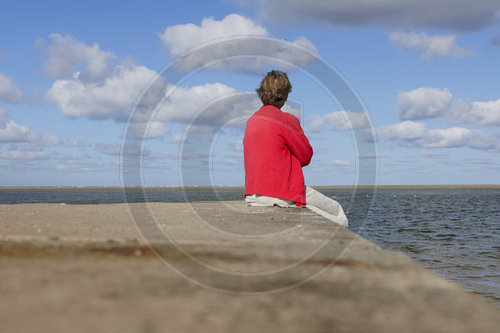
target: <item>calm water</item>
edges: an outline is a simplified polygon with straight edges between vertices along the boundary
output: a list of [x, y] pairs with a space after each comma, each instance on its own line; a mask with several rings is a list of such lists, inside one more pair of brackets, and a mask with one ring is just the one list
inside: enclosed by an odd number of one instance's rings
[[[403, 252], [439, 274], [460, 284], [469, 291], [479, 294], [495, 305], [500, 307], [500, 275], [499, 271], [500, 257], [500, 189], [381, 189], [374, 192], [370, 190], [354, 190], [320, 189], [324, 194], [334, 198], [342, 204], [350, 220], [350, 229], [371, 240], [384, 248]], [[127, 190], [125, 194], [121, 189], [70, 189], [0, 190], [0, 204], [31, 203], [51, 203], [90, 204], [150, 201], [159, 202], [172, 202], [214, 200], [237, 200], [243, 197], [243, 189], [220, 189], [215, 193], [209, 189], [149, 189], [144, 193], [141, 189]]]
[[[413, 189], [411, 190], [378, 190], [368, 214], [349, 207], [350, 229], [371, 240], [386, 249], [401, 251], [439, 274], [460, 284], [469, 291], [480, 294], [496, 306], [500, 308], [500, 189]], [[347, 195], [338, 191], [321, 191], [328, 195], [333, 196], [341, 203], [349, 203]]]

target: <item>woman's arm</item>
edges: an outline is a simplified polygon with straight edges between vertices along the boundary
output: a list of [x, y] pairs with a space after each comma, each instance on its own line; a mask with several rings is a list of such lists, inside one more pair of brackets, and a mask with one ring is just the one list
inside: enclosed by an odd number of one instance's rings
[[285, 129], [285, 140], [287, 145], [292, 153], [300, 162], [303, 167], [309, 164], [313, 154], [313, 150], [311, 146], [300, 125], [299, 119], [288, 113], [287, 125]]

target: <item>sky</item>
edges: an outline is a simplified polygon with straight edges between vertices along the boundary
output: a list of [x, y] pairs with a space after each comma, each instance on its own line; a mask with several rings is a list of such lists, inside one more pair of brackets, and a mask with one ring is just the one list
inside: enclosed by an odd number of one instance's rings
[[496, 0], [467, 1], [463, 0], [375, 0], [175, 1], [1, 1], [0, 23], [0, 186], [115, 186], [244, 185], [243, 140], [245, 120], [262, 106], [255, 92], [266, 72], [275, 68], [287, 72], [293, 87], [283, 111], [297, 115], [315, 152], [311, 164], [303, 169], [307, 185], [397, 185], [500, 184], [500, 2]]

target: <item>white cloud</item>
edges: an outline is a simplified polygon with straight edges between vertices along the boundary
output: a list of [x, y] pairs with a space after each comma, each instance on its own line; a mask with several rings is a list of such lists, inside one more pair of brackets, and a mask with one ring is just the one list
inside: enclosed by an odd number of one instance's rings
[[10, 78], [1, 73], [0, 74], [0, 101], [3, 101], [9, 103], [17, 103], [21, 101], [23, 96], [23, 95], [20, 89], [14, 84]]
[[76, 172], [80, 173], [83, 172], [87, 172], [102, 171], [105, 166], [105, 164], [100, 162], [90, 161], [87, 162], [73, 163], [68, 164], [62, 163], [57, 164], [55, 167], [56, 170], [60, 172]]
[[500, 99], [495, 101], [481, 102], [459, 101], [452, 107], [451, 116], [451, 121], [455, 123], [470, 124], [475, 124], [483, 126], [500, 126]]
[[6, 123], [10, 120], [10, 112], [9, 110], [4, 108], [0, 108], [0, 129], [5, 128]]
[[[186, 124], [200, 111], [205, 111], [196, 118], [203, 121], [203, 125], [209, 127], [219, 126], [232, 119], [237, 115], [245, 115], [257, 109], [255, 96], [251, 97], [221, 83], [210, 83], [189, 88], [176, 87], [171, 85], [167, 87], [162, 80], [157, 80], [148, 92], [148, 96], [142, 98], [141, 105], [136, 105], [134, 117], [130, 128], [138, 135], [149, 125], [148, 138], [159, 138], [169, 133], [169, 128], [163, 122], [175, 122]], [[157, 73], [143, 66], [138, 66], [131, 64], [119, 64], [113, 66], [100, 81], [90, 81], [83, 79], [78, 72], [71, 78], [56, 80], [46, 94], [46, 100], [56, 104], [64, 115], [76, 118], [83, 117], [94, 119], [111, 119], [118, 122], [126, 122], [141, 92], [151, 84], [153, 78], [157, 77]], [[162, 98], [165, 98], [159, 108], [157, 119], [151, 119], [152, 112]], [[74, 44], [83, 47], [78, 41], [70, 40]], [[225, 99], [229, 95], [234, 98]], [[218, 105], [209, 105], [214, 102]], [[232, 95], [239, 94], [237, 98]]]
[[58, 137], [51, 135], [42, 135], [35, 131], [31, 130], [28, 125], [19, 125], [10, 119], [10, 112], [6, 109], [0, 108], [0, 143], [12, 143], [20, 145], [33, 145], [56, 146], [62, 143]]
[[422, 123], [410, 121], [406, 121], [393, 125], [391, 125], [381, 129], [380, 132], [382, 135], [389, 139], [405, 141], [413, 141], [424, 137], [427, 131], [426, 125]]
[[239, 153], [243, 152], [243, 141], [241, 140], [237, 140], [239, 141], [230, 141], [226, 142], [227, 146], [228, 146], [230, 151], [234, 152], [238, 152]]
[[187, 121], [191, 120], [194, 115], [206, 107], [209, 103], [213, 103], [215, 99], [219, 97], [236, 93], [236, 90], [221, 83], [207, 83], [204, 85], [195, 86], [188, 88], [169, 86], [169, 96], [161, 107], [159, 112], [158, 119], [164, 121], [168, 121], [185, 123]]
[[44, 146], [58, 146], [62, 144], [62, 140], [58, 137], [53, 135], [42, 135], [41, 138], [38, 143]]
[[423, 147], [438, 148], [443, 147], [447, 148], [452, 147], [467, 147], [477, 149], [487, 150], [494, 149], [498, 150], [498, 137], [494, 135], [489, 134], [476, 130], [471, 130], [466, 128], [454, 127], [453, 128], [428, 130], [427, 137], [423, 139]]
[[331, 163], [333, 166], [340, 167], [346, 167], [350, 165], [350, 163], [346, 161], [340, 160], [335, 160]]
[[121, 145], [117, 144], [111, 144], [99, 143], [95, 145], [96, 150], [107, 155], [115, 156], [119, 156], [121, 151]]
[[[109, 61], [117, 57], [114, 54], [100, 50], [99, 45], [88, 46], [71, 37], [51, 34], [51, 44], [40, 46], [45, 54], [45, 69], [52, 76], [62, 78], [55, 81], [45, 95], [47, 101], [56, 104], [64, 115], [75, 118], [82, 117], [100, 120], [110, 119], [119, 122], [126, 122], [134, 106], [136, 106], [133, 122], [143, 122], [157, 103], [164, 96], [165, 85], [159, 80], [152, 85], [152, 79], [158, 76], [156, 72], [145, 67], [126, 62], [119, 64], [114, 64]], [[141, 105], [134, 105], [145, 88], [149, 88], [148, 95], [143, 98]], [[165, 126], [155, 126], [151, 135], [158, 136], [160, 132], [165, 131]], [[89, 146], [89, 142], [78, 142], [73, 138], [70, 142], [70, 146]], [[133, 129], [139, 130], [141, 125], [137, 123]]]
[[59, 80], [55, 81], [46, 94], [46, 99], [50, 102], [55, 103], [64, 115], [72, 117], [85, 117], [93, 119], [112, 119], [116, 121], [126, 121], [135, 102], [142, 90], [146, 88], [156, 74], [157, 73], [143, 66], [137, 66], [130, 64], [122, 64], [115, 66], [109, 76], [105, 78], [100, 82], [87, 82], [83, 80], [77, 75], [72, 78]]
[[428, 129], [425, 124], [411, 121], [404, 122], [380, 128], [379, 133], [385, 138], [407, 147], [434, 148], [452, 148], [465, 147], [482, 150], [491, 151], [500, 151], [499, 135], [489, 133], [485, 133], [481, 131], [458, 127], [443, 129]]
[[[147, 148], [140, 147], [142, 146], [138, 144], [134, 144], [132, 145], [126, 145], [123, 152], [125, 156], [129, 158], [135, 156], [139, 157], [142, 153], [143, 158], [154, 156]], [[98, 143], [94, 146], [96, 150], [107, 155], [114, 156], [119, 156], [122, 152], [122, 144], [106, 143]], [[125, 161], [122, 163], [139, 162], [139, 158], [135, 161]]]
[[9, 143], [18, 142], [35, 142], [40, 139], [40, 135], [32, 130], [26, 125], [22, 126], [17, 124], [13, 121], [9, 119], [9, 115], [8, 111], [4, 109], [0, 109], [0, 114], [2, 115], [0, 118], [2, 122], [0, 124], [0, 142], [11, 142]]
[[10, 150], [0, 150], [0, 159], [10, 160], [17, 161], [35, 161], [47, 159], [49, 158], [45, 153], [37, 151], [30, 151]]
[[378, 155], [377, 153], [367, 153], [365, 154], [359, 154], [358, 158], [359, 157], [361, 159], [379, 159], [385, 156]]
[[456, 41], [459, 35], [455, 34], [439, 35], [429, 36], [425, 33], [407, 33], [395, 32], [390, 34], [390, 40], [393, 45], [405, 49], [414, 49], [421, 52], [421, 58], [424, 59], [460, 58], [470, 56], [474, 54], [473, 50], [458, 46]]
[[101, 170], [106, 167], [106, 163], [98, 161], [91, 160], [90, 156], [86, 154], [82, 156], [75, 156], [66, 154], [60, 158], [57, 165], [56, 164], [55, 169], [59, 171], [70, 172], [89, 172]]
[[444, 115], [447, 111], [453, 96], [447, 88], [440, 89], [429, 87], [423, 87], [407, 92], [399, 92], [397, 98], [397, 103], [399, 118], [403, 120], [413, 120], [438, 117]]
[[[160, 80], [153, 81], [157, 76], [156, 72], [145, 67], [128, 62], [114, 64], [109, 61], [117, 57], [114, 54], [100, 50], [97, 44], [88, 46], [71, 37], [54, 34], [50, 35], [52, 44], [40, 46], [46, 55], [46, 69], [51, 76], [58, 77], [65, 77], [55, 81], [45, 95], [46, 101], [56, 104], [64, 115], [75, 118], [84, 117], [97, 120], [105, 120], [109, 119], [119, 122], [126, 122], [135, 106], [134, 120], [132, 118], [132, 130], [137, 133], [144, 125], [144, 121], [148, 119], [153, 109], [165, 94], [165, 84]], [[168, 129], [162, 124], [154, 123], [149, 137], [158, 137], [167, 133]], [[89, 142], [79, 142], [75, 138], [70, 138], [70, 146], [90, 146]], [[140, 105], [136, 104], [141, 93], [148, 87], [146, 95], [142, 96]], [[79, 70], [73, 73], [77, 66], [80, 66]]]
[[369, 127], [370, 125], [368, 116], [366, 112], [358, 112], [360, 113], [349, 111], [339, 111], [337, 112], [333, 112], [322, 116], [317, 114], [312, 114], [309, 124], [309, 130], [315, 132], [321, 131], [325, 125], [329, 125], [332, 130], [341, 131], [360, 129]]
[[321, 115], [317, 114], [314, 114], [310, 116], [309, 123], [309, 130], [313, 132], [320, 132], [323, 127], [325, 123], [325, 121], [323, 117]]
[[[168, 134], [169, 128], [164, 122], [176, 122], [185, 125], [194, 119], [194, 126], [211, 130], [218, 128], [231, 121], [235, 122], [231, 126], [239, 125], [243, 126], [245, 118], [249, 116], [260, 107], [260, 102], [253, 94], [241, 93], [232, 88], [220, 83], [209, 83], [188, 88], [176, 87], [172, 85], [167, 86], [160, 77], [151, 87], [152, 79], [158, 77], [156, 72], [145, 67], [127, 63], [109, 66], [105, 76], [93, 75], [94, 81], [82, 76], [84, 72], [95, 73], [87, 67], [67, 78], [56, 80], [45, 96], [46, 100], [57, 105], [64, 115], [75, 118], [82, 117], [100, 120], [110, 119], [120, 123], [128, 120], [130, 113], [135, 106], [135, 110], [130, 129], [137, 135], [141, 135], [144, 129], [149, 126], [148, 138], [160, 138]], [[68, 47], [70, 58], [74, 49], [91, 49], [103, 61], [111, 57], [107, 52], [100, 56], [98, 46], [89, 47], [71, 38], [64, 38], [58, 36], [62, 41], [57, 42], [57, 54], [65, 54], [63, 47]], [[148, 87], [147, 96], [141, 98], [141, 105], [134, 105], [140, 94]], [[158, 107], [157, 117], [153, 119], [151, 113]], [[75, 146], [81, 145], [73, 139], [68, 144]], [[283, 111], [298, 112], [287, 106]], [[57, 57], [58, 63], [71, 64], [69, 60], [65, 63]]]
[[170, 132], [170, 128], [161, 122], [156, 121], [152, 121], [147, 123], [134, 123], [130, 124], [131, 129], [135, 132], [137, 139], [155, 139], [162, 138]]
[[68, 138], [69, 145], [72, 147], [90, 147], [91, 145], [89, 141], [84, 141], [76, 139], [74, 136], [72, 136]]
[[245, 17], [235, 14], [231, 14], [219, 21], [212, 18], [204, 18], [199, 26], [192, 23], [167, 27], [159, 36], [163, 43], [169, 50], [172, 57], [178, 56], [199, 46], [208, 46], [201, 52], [193, 52], [176, 64], [182, 71], [189, 71], [200, 66], [206, 65], [207, 61], [211, 59], [228, 58], [232, 56], [249, 55], [248, 57], [237, 57], [216, 64], [212, 64], [213, 68], [248, 72], [261, 71], [269, 66], [270, 58], [276, 59], [273, 63], [280, 62], [284, 67], [288, 66], [283, 61], [304, 67], [313, 58], [308, 52], [302, 51], [305, 49], [317, 56], [318, 51], [314, 45], [304, 37], [300, 37], [293, 42], [269, 39], [265, 41], [260, 38], [251, 38], [256, 36], [269, 37], [268, 31], [262, 26]]
[[219, 129], [224, 126], [244, 126], [246, 119], [261, 107], [261, 101], [253, 94], [240, 92], [232, 88], [220, 83], [207, 83], [207, 84], [188, 88], [176, 87], [170, 87], [171, 89], [168, 97], [160, 107], [155, 121], [161, 121], [174, 122], [192, 126], [192, 131], [195, 127], [199, 130], [210, 130]]
[[[401, 120], [414, 120], [432, 118], [443, 116], [450, 116], [450, 123], [461, 124], [473, 124], [481, 126], [500, 126], [500, 99], [495, 101], [475, 102], [468, 100], [460, 100], [452, 104], [452, 100], [453, 96], [449, 90], [445, 88], [422, 87], [411, 91], [398, 93], [397, 100], [398, 113]], [[314, 125], [318, 126], [319, 120], [314, 118]]]
[[[304, 22], [325, 23], [339, 27], [373, 26], [405, 28], [429, 28], [463, 30], [471, 30], [494, 24], [497, 20], [500, 10], [500, 3], [496, 0], [479, 0], [475, 1], [463, 0], [386, 0], [382, 1], [364, 0], [324, 0], [314, 1], [292, 0], [258, 0], [263, 16], [274, 21], [286, 23], [300, 23]], [[246, 0], [250, 3], [255, 3], [255, 1]]]
[[180, 143], [184, 141], [184, 138], [182, 134], [175, 134], [171, 136], [171, 142], [174, 143]]
[[268, 34], [266, 29], [260, 25], [255, 24], [251, 19], [235, 14], [230, 14], [220, 21], [218, 21], [213, 18], [204, 18], [199, 26], [191, 23], [187, 24], [177, 25], [167, 27], [164, 32], [159, 34], [160, 39], [170, 50], [171, 56], [177, 56], [204, 43], [230, 36], [267, 36]]
[[371, 127], [363, 130], [360, 138], [362, 142], [371, 143], [375, 142], [377, 139], [377, 133], [375, 128]]
[[[112, 66], [110, 61], [116, 57], [114, 54], [101, 50], [99, 46], [95, 43], [91, 46], [86, 45], [70, 36], [53, 33], [49, 35], [50, 42], [43, 40], [39, 40], [37, 44], [44, 56], [44, 70], [50, 76], [56, 78], [67, 78], [73, 75], [76, 70], [78, 73], [81, 80], [88, 81], [97, 81], [109, 75]], [[81, 71], [77, 71], [81, 66], [85, 66]]]
[[[295, 108], [287, 104], [285, 104], [281, 109], [282, 112], [290, 113], [300, 120], [302, 119], [302, 113], [301, 109], [297, 108]], [[299, 105], [298, 107], [300, 107]]]

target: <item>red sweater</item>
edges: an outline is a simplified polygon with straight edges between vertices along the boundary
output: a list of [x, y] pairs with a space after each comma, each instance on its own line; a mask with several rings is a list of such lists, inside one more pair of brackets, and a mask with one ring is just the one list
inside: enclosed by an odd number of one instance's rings
[[298, 119], [294, 116], [270, 105], [265, 105], [247, 121], [243, 142], [244, 148], [245, 182], [245, 195], [257, 194], [294, 201], [299, 205], [305, 204], [305, 187], [302, 167], [308, 165], [313, 155], [313, 151], [307, 138], [304, 134]]

